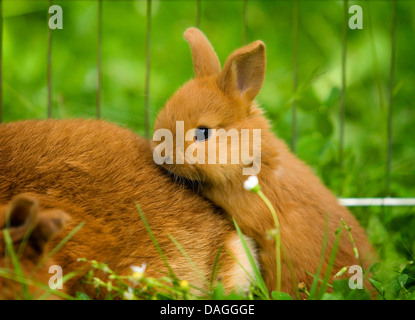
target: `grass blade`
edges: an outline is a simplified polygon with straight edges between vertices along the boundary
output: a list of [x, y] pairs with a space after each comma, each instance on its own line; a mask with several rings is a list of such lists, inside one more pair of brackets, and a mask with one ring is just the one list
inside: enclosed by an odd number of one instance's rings
[[333, 268], [339, 245], [341, 237], [342, 231], [341, 227], [336, 231], [336, 236], [335, 240], [330, 256], [326, 272], [322, 282], [322, 284], [318, 293], [317, 298], [319, 301], [325, 292], [328, 282]]
[[168, 235], [173, 242], [177, 247], [183, 255], [188, 261], [191, 265], [195, 271], [205, 283], [206, 286], [209, 287], [209, 283], [206, 278], [203, 274], [201, 270], [198, 268], [196, 264], [186, 252], [184, 249], [176, 239], [170, 234], [168, 234]]
[[320, 278], [320, 275], [324, 261], [325, 253], [327, 247], [328, 239], [328, 231], [329, 227], [328, 214], [326, 217], [326, 226], [325, 231], [322, 248], [320, 259], [316, 274], [313, 281], [310, 291], [310, 295], [308, 299], [313, 300], [315, 295], [317, 291], [318, 282]]
[[213, 288], [213, 283], [216, 278], [221, 266], [222, 265], [218, 265], [220, 256], [223, 248], [223, 245], [221, 245], [215, 257], [214, 263], [211, 275], [210, 284], [210, 289], [212, 292]]
[[254, 272], [255, 277], [257, 282], [257, 284], [261, 292], [266, 299], [269, 299], [269, 294], [267, 288], [260, 272], [251, 253], [243, 235], [235, 219], [233, 219], [236, 229], [243, 246], [246, 253], [251, 266]]
[[[16, 273], [19, 278], [24, 278], [24, 276], [18, 259], [13, 247], [13, 243], [9, 233], [7, 229], [4, 229], [3, 231], [5, 243], [8, 255], [9, 255], [12, 261], [13, 266]], [[25, 298], [26, 300], [30, 300], [31, 298], [26, 284], [22, 282], [21, 281], [22, 286], [22, 290]]]
[[[19, 275], [15, 274], [8, 269], [4, 269], [0, 268], [0, 277], [3, 278], [18, 282], [27, 286], [27, 285], [39, 288], [43, 290], [48, 293], [48, 295], [52, 294], [64, 299], [70, 300], [74, 300], [75, 298], [63, 292], [49, 288], [49, 286], [43, 283], [36, 281], [35, 281], [24, 276], [23, 277]], [[41, 300], [46, 298], [42, 296], [37, 299]]]
[[137, 203], [136, 202], [136, 206], [139, 213], [142, 221], [150, 237], [152, 242], [166, 266], [169, 272], [169, 276], [171, 277], [176, 281], [178, 281], [178, 279], [175, 275], [169, 263], [168, 262], [166, 257], [151, 229], [149, 224], [139, 204]]

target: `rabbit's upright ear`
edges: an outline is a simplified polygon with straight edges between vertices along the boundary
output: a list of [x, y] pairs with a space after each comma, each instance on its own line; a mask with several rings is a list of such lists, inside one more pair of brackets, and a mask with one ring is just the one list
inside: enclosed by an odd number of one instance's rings
[[266, 59], [265, 56], [265, 44], [261, 41], [255, 41], [255, 42], [234, 51], [227, 60], [224, 67], [217, 80], [218, 86], [227, 94], [234, 94], [235, 92], [246, 97], [251, 102], [258, 94], [262, 86], [264, 80]]
[[204, 34], [199, 30], [195, 28], [188, 28], [184, 34], [185, 39], [187, 40], [190, 46], [191, 50], [194, 68], [195, 76], [197, 78], [214, 75], [220, 73], [220, 63], [218, 58], [213, 48], [208, 40]]

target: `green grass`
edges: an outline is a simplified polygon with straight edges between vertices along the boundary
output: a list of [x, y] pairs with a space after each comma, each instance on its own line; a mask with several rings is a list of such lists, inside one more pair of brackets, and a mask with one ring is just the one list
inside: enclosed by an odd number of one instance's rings
[[[51, 295], [55, 295], [63, 299], [90, 300], [97, 297], [109, 300], [115, 299], [138, 300], [243, 300], [285, 300], [300, 299], [300, 296], [291, 296], [287, 293], [279, 291], [274, 291], [269, 295], [267, 288], [238, 224], [234, 221], [235, 227], [253, 271], [253, 276], [247, 273], [251, 281], [250, 291], [244, 293], [236, 292], [225, 293], [222, 283], [214, 281], [213, 277], [217, 273], [216, 266], [221, 248], [219, 249], [216, 261], [212, 270], [212, 280], [208, 281], [194, 262], [175, 238], [170, 236], [171, 240], [188, 262], [189, 267], [194, 269], [204, 281], [207, 289], [195, 287], [185, 279], [177, 278], [161, 248], [139, 204], [136, 204], [137, 209], [143, 223], [154, 245], [165, 264], [168, 272], [165, 276], [159, 278], [149, 277], [143, 272], [136, 273], [132, 270], [130, 275], [120, 275], [110, 269], [106, 263], [81, 258], [77, 260], [87, 263], [90, 268], [81, 281], [86, 285], [94, 286], [95, 295], [90, 296], [83, 292], [78, 292], [72, 297], [56, 289], [50, 289], [46, 284], [24, 276], [18, 257], [7, 229], [3, 230], [6, 248], [6, 256], [12, 261], [12, 268], [0, 268], [0, 277], [20, 283], [22, 287], [22, 295], [16, 295], [15, 299], [45, 299]], [[404, 263], [394, 263], [390, 261], [378, 262], [369, 268], [372, 277], [368, 277], [368, 270], [363, 270], [364, 277], [369, 281], [369, 286], [362, 289], [350, 289], [349, 279], [344, 279], [329, 281], [340, 240], [342, 232], [346, 231], [352, 244], [355, 256], [359, 259], [359, 254], [354, 241], [351, 229], [342, 220], [335, 232], [335, 239], [331, 250], [327, 269], [321, 274], [323, 261], [327, 244], [328, 234], [327, 227], [325, 237], [322, 244], [322, 251], [319, 266], [315, 274], [311, 274], [314, 278], [311, 288], [307, 288], [303, 283], [297, 284], [299, 292], [304, 293], [307, 300], [367, 300], [373, 298], [383, 300], [415, 300], [415, 287], [411, 284], [414, 280], [411, 269], [412, 261]], [[78, 226], [53, 249], [45, 256], [49, 258], [58, 252], [83, 225]], [[27, 288], [28, 284], [44, 291], [42, 296], [32, 297]], [[76, 274], [76, 270], [64, 277], [63, 283]], [[346, 265], [336, 276], [344, 275], [348, 269]], [[47, 259], [43, 259], [39, 265], [43, 264]], [[376, 292], [372, 296], [370, 292]]]

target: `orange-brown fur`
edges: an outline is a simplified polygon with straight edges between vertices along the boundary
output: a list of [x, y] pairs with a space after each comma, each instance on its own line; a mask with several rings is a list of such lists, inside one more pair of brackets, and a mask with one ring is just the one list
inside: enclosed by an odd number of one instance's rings
[[[340, 224], [342, 218], [352, 229], [352, 234], [366, 266], [372, 251], [364, 231], [349, 211], [340, 205], [334, 195], [330, 192], [304, 163], [293, 155], [284, 143], [273, 135], [267, 120], [253, 101], [262, 86], [265, 72], [265, 45], [259, 40], [232, 53], [221, 70], [216, 54], [203, 34], [195, 28], [190, 28], [184, 34], [191, 47], [196, 78], [188, 82], [173, 95], [157, 118], [155, 129], [165, 128], [175, 132], [175, 121], [184, 121], [185, 131], [202, 126], [215, 129], [251, 129], [261, 129], [261, 169], [258, 176], [263, 193], [269, 198], [277, 213], [281, 229], [281, 242], [292, 264], [297, 282], [304, 282], [309, 286], [314, 278], [305, 272], [315, 273], [320, 259], [326, 227], [326, 215], [329, 220], [328, 236], [329, 242], [324, 261], [323, 272], [327, 266], [328, 258], [334, 239], [334, 231]], [[225, 211], [229, 219], [234, 218], [245, 234], [253, 238], [258, 243], [260, 263], [267, 286], [271, 290], [275, 289], [276, 281], [276, 273], [275, 242], [267, 239], [267, 231], [275, 228], [271, 213], [261, 199], [255, 194], [244, 189], [243, 183], [247, 176], [242, 175], [243, 164], [229, 164], [229, 157], [228, 164], [164, 164], [165, 168], [177, 175], [201, 183], [201, 193]], [[344, 231], [333, 270], [333, 274], [343, 267], [359, 264], [353, 253], [353, 247]], [[282, 291], [294, 292], [295, 286], [288, 267], [287, 260], [283, 256], [282, 281]], [[184, 148], [191, 145], [195, 141], [187, 141]], [[174, 158], [174, 149], [171, 149], [169, 156]]]
[[[131, 274], [130, 266], [147, 264], [146, 275], [158, 277], [167, 271], [141, 220], [135, 204], [139, 203], [160, 245], [177, 276], [199, 287], [207, 287], [198, 274], [167, 235], [170, 234], [179, 242], [209, 281], [218, 249], [223, 246], [220, 262], [222, 266], [219, 273], [228, 291], [241, 284], [246, 287], [250, 283], [237, 283], [245, 274], [227, 252], [238, 250], [234, 245], [236, 233], [232, 225], [224, 217], [220, 209], [216, 208], [208, 201], [188, 188], [177, 184], [163, 169], [154, 163], [148, 141], [138, 137], [130, 131], [103, 121], [87, 120], [47, 120], [43, 121], [24, 121], [0, 125], [0, 203], [7, 203], [15, 196], [21, 193], [31, 193], [45, 210], [50, 208], [63, 210], [71, 217], [64, 230], [51, 242], [51, 248], [84, 220], [84, 227], [70, 239], [54, 257], [55, 263], [63, 268], [64, 275], [75, 270], [82, 270], [85, 265], [76, 259], [83, 258], [108, 263], [109, 267], [119, 274]], [[66, 283], [66, 292], [73, 295], [81, 289], [93, 295], [93, 286], [82, 286], [81, 274]]]
[[[4, 233], [6, 229], [13, 244], [13, 250], [19, 261], [19, 266], [25, 279], [21, 279], [28, 282], [26, 284], [30, 298], [37, 298], [46, 292], [42, 287], [36, 284], [39, 282], [43, 285], [47, 285], [52, 274], [49, 273], [50, 266], [55, 265], [55, 261], [51, 258], [46, 259], [45, 256], [49, 251], [48, 244], [55, 235], [59, 233], [68, 219], [67, 215], [59, 210], [41, 210], [36, 199], [28, 195], [19, 195], [12, 200], [9, 204], [0, 206], [0, 268], [9, 271], [9, 276], [17, 278], [15, 279], [4, 278], [0, 277], [0, 299], [9, 299], [24, 298], [22, 283], [17, 280], [19, 275], [12, 262], [11, 253], [6, 250], [6, 246]], [[58, 298], [55, 296], [48, 296], [48, 298]]]

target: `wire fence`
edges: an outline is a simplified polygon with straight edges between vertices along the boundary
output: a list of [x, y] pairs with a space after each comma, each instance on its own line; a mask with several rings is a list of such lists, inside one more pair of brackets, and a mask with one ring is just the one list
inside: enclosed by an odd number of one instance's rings
[[[415, 198], [390, 198], [390, 194], [393, 134], [393, 97], [396, 50], [396, 0], [390, 2], [391, 7], [390, 54], [389, 79], [388, 91], [387, 142], [386, 150], [387, 158], [385, 173], [385, 198], [339, 198], [339, 202], [345, 206], [415, 206]], [[343, 167], [344, 153], [343, 155], [345, 131], [345, 113], [347, 106], [347, 87], [346, 83], [347, 45], [349, 1], [343, 0], [343, 21], [342, 40], [341, 70], [341, 91], [339, 105], [339, 144], [338, 148], [339, 156], [339, 168]], [[150, 138], [150, 96], [151, 52], [152, 0], [146, 0], [146, 27], [145, 50], [145, 86], [144, 93], [145, 101], [144, 105], [145, 113], [145, 137]], [[105, 1], [101, 0], [92, 0], [97, 2], [97, 72], [96, 111], [96, 119], [101, 118], [102, 74], [102, 42], [103, 8]], [[299, 49], [298, 28], [301, 3], [299, 0], [292, 0], [292, 41], [293, 45], [292, 60], [293, 66], [292, 85], [293, 95], [298, 89], [298, 53]], [[52, 118], [53, 103], [52, 80], [53, 54], [52, 50], [53, 38], [53, 30], [48, 27], [47, 58], [47, 117]], [[0, 124], [3, 119], [3, 61], [2, 57], [3, 49], [3, 0], [0, 0]], [[294, 98], [291, 104], [292, 113], [291, 144], [291, 150], [295, 153], [297, 149], [298, 131], [297, 102]], [[241, 35], [243, 44], [247, 44], [247, 13], [249, 9], [249, 0], [241, 0], [241, 6], [242, 18]], [[195, 0], [195, 26], [199, 28], [202, 18], [202, 0]], [[49, 0], [49, 9], [53, 4], [53, 0]], [[338, 196], [342, 194], [342, 190], [338, 190]]]
[[[51, 28], [49, 26], [48, 28], [48, 34], [47, 55], [47, 88], [48, 86], [47, 95], [47, 114], [48, 118], [52, 118], [52, 87], [52, 35], [53, 33]], [[51, 8], [53, 4], [53, 0], [49, 0], [49, 8]]]

